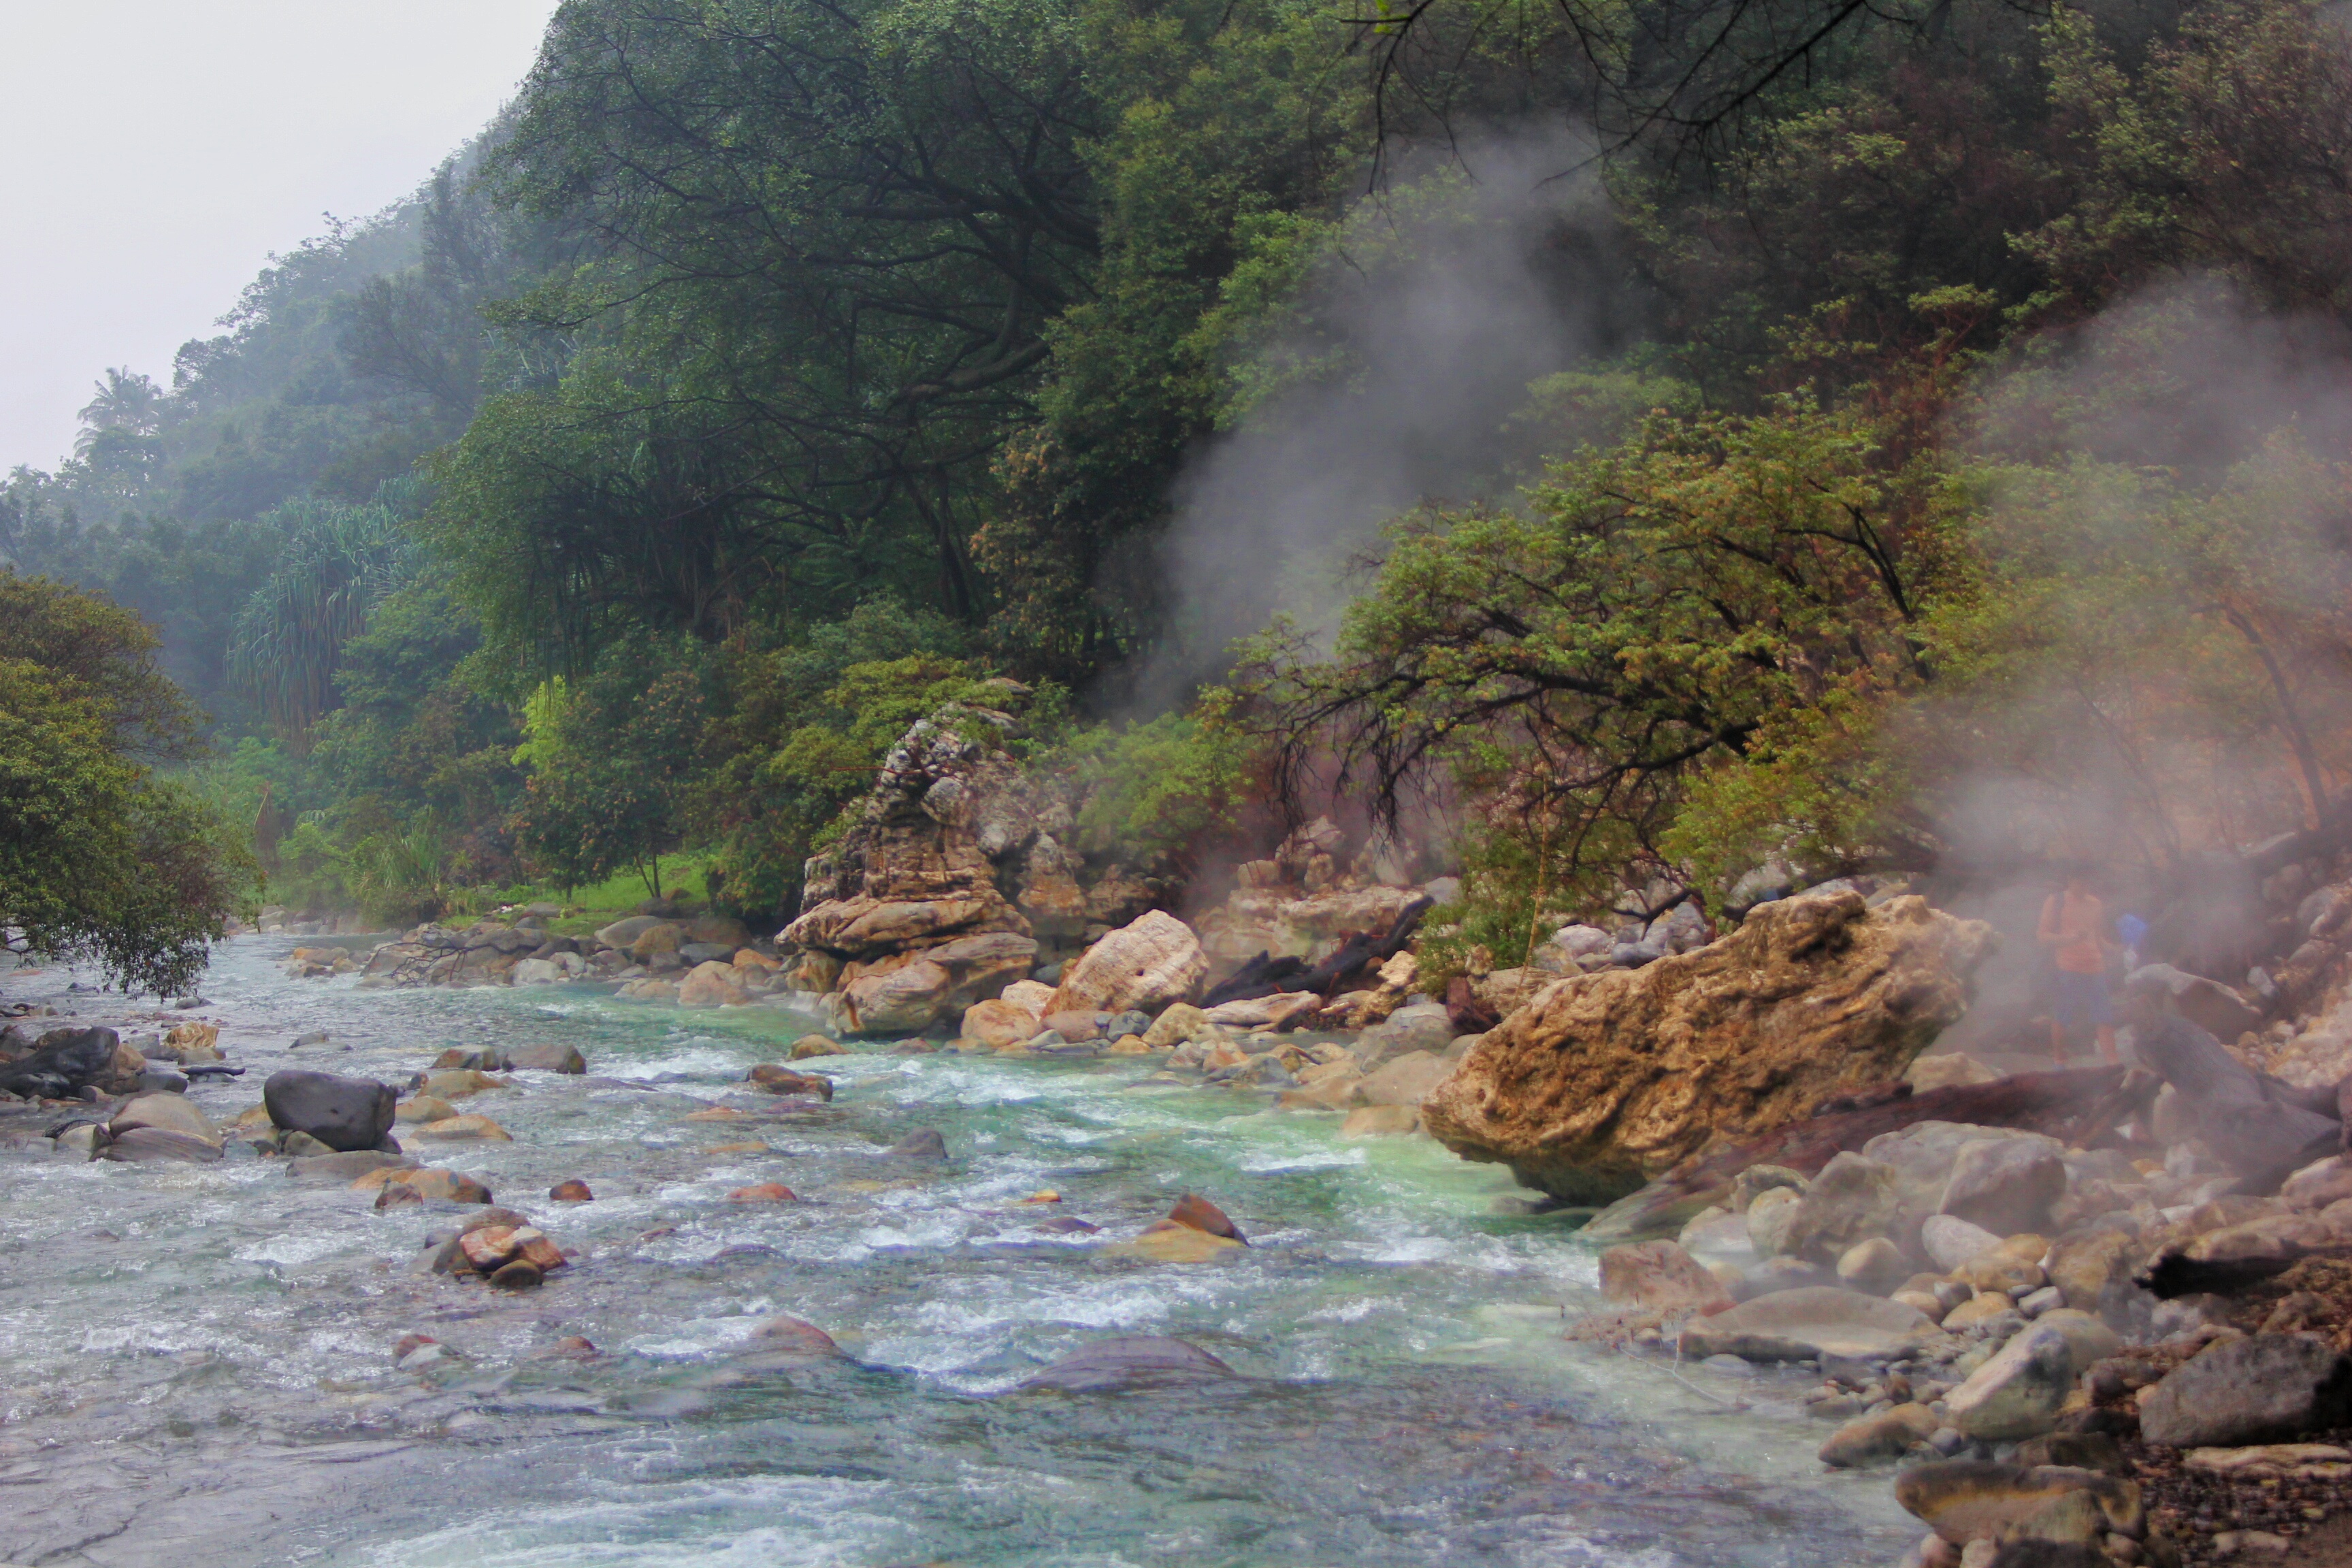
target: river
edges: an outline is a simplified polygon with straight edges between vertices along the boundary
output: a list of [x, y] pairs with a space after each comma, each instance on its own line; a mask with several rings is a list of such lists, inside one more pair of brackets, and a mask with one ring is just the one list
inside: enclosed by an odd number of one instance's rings
[[[1342, 1142], [1336, 1117], [1287, 1113], [1233, 1090], [1139, 1088], [1150, 1065], [861, 1052], [811, 1063], [837, 1080], [825, 1115], [733, 1123], [683, 1119], [719, 1101], [814, 1022], [764, 1006], [691, 1013], [558, 988], [379, 991], [279, 974], [292, 939], [244, 936], [219, 951], [200, 1010], [247, 1076], [191, 1091], [218, 1123], [257, 1102], [262, 1078], [290, 1064], [403, 1081], [445, 1048], [568, 1040], [589, 1058], [587, 1079], [529, 1073], [458, 1108], [496, 1117], [513, 1142], [411, 1146], [427, 1161], [474, 1173], [581, 1257], [540, 1290], [510, 1295], [413, 1268], [450, 1210], [375, 1210], [360, 1192], [301, 1184], [239, 1146], [215, 1166], [91, 1163], [51, 1152], [22, 1107], [0, 1152], [0, 1563], [464, 1568], [947, 1564], [1703, 1568], [1891, 1565], [1915, 1538], [1883, 1475], [1822, 1475], [1795, 1371], [1739, 1379], [1564, 1342], [1566, 1321], [1597, 1305], [1595, 1254], [1556, 1221], [1496, 1212], [1509, 1180], [1417, 1138]], [[1243, 1375], [1181, 1389], [1087, 1395], [1014, 1391], [1021, 1380], [1087, 1342], [1122, 1332], [1180, 1335]], [[1223, 1206], [1254, 1244], [1222, 1263], [1175, 1266], [1100, 1256], [1191, 1190]], [[820, 1325], [848, 1352], [840, 1363], [761, 1367], [736, 1354], [762, 1319], [784, 1312]], [[0, 994], [117, 1023], [120, 999], [67, 991], [68, 970], [0, 974]], [[394, 1369], [393, 1345], [428, 1333], [466, 1358], [421, 1375]], [[893, 1161], [880, 1151], [919, 1126], [944, 1134], [945, 1165]], [[730, 1190], [782, 1182], [800, 1203], [730, 1205]], [[584, 1178], [596, 1202], [551, 1204], [549, 1186]], [[1101, 1226], [1094, 1236], [1039, 1230], [1063, 1215]], [[566, 1335], [593, 1342], [588, 1359], [551, 1353]]]

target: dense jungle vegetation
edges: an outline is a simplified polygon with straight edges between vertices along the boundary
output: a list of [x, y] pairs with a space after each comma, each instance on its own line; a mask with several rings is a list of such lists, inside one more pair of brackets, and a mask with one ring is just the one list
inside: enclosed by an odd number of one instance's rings
[[[1029, 686], [1027, 756], [1098, 783], [1091, 852], [1185, 868], [1258, 804], [1337, 800], [1456, 847], [1470, 867], [1474, 930], [1515, 942], [1534, 910], [1685, 896], [1736, 904], [1778, 876], [2095, 855], [2149, 865], [2347, 821], [2352, 266], [2352, 68], [2334, 10], [2293, 0], [1838, 3], [1834, 0], [1381, 0], [1363, 11], [1284, 0], [570, 0], [512, 109], [399, 206], [272, 260], [213, 337], [182, 349], [169, 385], [108, 372], [71, 458], [0, 489], [5, 591], [100, 619], [100, 595], [156, 628], [104, 621], [123, 667], [167, 674], [203, 718], [152, 698], [141, 747], [95, 742], [114, 699], [0, 640], [0, 768], [107, 773], [127, 835], [231, 845], [214, 868], [56, 906], [75, 873], [29, 852], [48, 805], [0, 805], [1, 900], [15, 921], [96, 931], [140, 897], [177, 909], [142, 951], [178, 951], [226, 904], [246, 829], [270, 900], [402, 921], [605, 879], [688, 850], [730, 908], [772, 915], [906, 723], [1006, 676]], [[1300, 603], [1245, 647], [1203, 650], [1171, 553], [1199, 547], [1186, 488], [1202, 455], [1314, 432], [1331, 471], [1375, 460], [1348, 432], [1408, 429], [1465, 399], [1494, 428], [1371, 551], [1344, 606]], [[1545, 361], [1496, 359], [1489, 385], [1399, 372], [1415, 307], [1503, 252]]]

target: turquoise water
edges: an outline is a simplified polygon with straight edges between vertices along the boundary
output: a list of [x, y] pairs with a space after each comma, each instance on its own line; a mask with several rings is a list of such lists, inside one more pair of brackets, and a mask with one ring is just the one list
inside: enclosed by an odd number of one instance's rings
[[[373, 1210], [365, 1194], [290, 1184], [277, 1163], [245, 1157], [205, 1167], [79, 1163], [18, 1131], [0, 1156], [0, 1563], [722, 1565], [1592, 1564], [1621, 1568], [1891, 1563], [1910, 1542], [1884, 1477], [1820, 1476], [1795, 1375], [1740, 1380], [1656, 1365], [1561, 1339], [1570, 1320], [1595, 1306], [1593, 1253], [1554, 1223], [1493, 1213], [1509, 1181], [1415, 1138], [1342, 1142], [1337, 1122], [1227, 1091], [1139, 1088], [1150, 1066], [865, 1053], [815, 1061], [838, 1085], [826, 1110], [782, 1117], [739, 1080], [814, 1023], [765, 1007], [691, 1014], [566, 989], [372, 992], [278, 975], [287, 939], [242, 938], [225, 951], [205, 989], [242, 1083], [199, 1085], [194, 1097], [222, 1122], [256, 1101], [268, 1071], [296, 1064], [402, 1080], [446, 1047], [567, 1039], [589, 1057], [587, 1079], [529, 1074], [459, 1107], [496, 1117], [514, 1142], [411, 1146], [430, 1162], [474, 1173], [583, 1257], [538, 1291], [510, 1296], [411, 1269], [450, 1211]], [[1081, 1396], [1015, 1390], [1024, 1377], [1096, 1339], [1129, 1332], [1182, 1336], [1243, 1374], [1197, 1387]], [[1255, 1245], [1215, 1264], [1168, 1265], [1102, 1256], [1190, 1190], [1222, 1205]], [[777, 1312], [816, 1322], [848, 1352], [838, 1364], [773, 1364], [741, 1355], [750, 1331]], [[96, 1021], [117, 1016], [53, 972], [0, 977], [0, 995], [50, 997]], [[394, 1370], [391, 1347], [407, 1332], [432, 1334], [467, 1359], [423, 1376]], [[918, 1126], [945, 1135], [945, 1165], [902, 1163], [880, 1152]], [[790, 1185], [801, 1203], [748, 1207], [724, 1195], [764, 1181]], [[591, 1183], [596, 1203], [553, 1205], [545, 1189], [571, 1176]], [[751, 1108], [752, 1121], [684, 1121], [721, 1102]], [[1102, 1227], [1076, 1237], [1037, 1228], [1060, 1215]], [[600, 1351], [585, 1361], [549, 1353], [574, 1334]], [[324, 1028], [330, 1046], [289, 1051], [297, 1034]]]

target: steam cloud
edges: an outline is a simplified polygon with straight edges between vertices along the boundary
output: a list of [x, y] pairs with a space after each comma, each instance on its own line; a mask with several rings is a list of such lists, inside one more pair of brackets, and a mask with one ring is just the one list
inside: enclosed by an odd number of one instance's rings
[[1198, 455], [1179, 482], [1176, 515], [1159, 558], [1176, 610], [1165, 649], [1129, 679], [1141, 711], [1180, 704], [1190, 688], [1223, 672], [1232, 643], [1286, 614], [1316, 642], [1325, 644], [1384, 522], [1430, 500], [1503, 501], [1557, 433], [1508, 427], [1533, 382], [1628, 334], [1627, 308], [1605, 277], [1606, 216], [1590, 181], [1571, 174], [1582, 149], [1559, 137], [1481, 141], [1368, 200], [1348, 219], [1345, 242], [1321, 267], [1296, 319], [1302, 326], [1263, 350], [1260, 371], [1313, 362], [1319, 372], [1277, 392]]

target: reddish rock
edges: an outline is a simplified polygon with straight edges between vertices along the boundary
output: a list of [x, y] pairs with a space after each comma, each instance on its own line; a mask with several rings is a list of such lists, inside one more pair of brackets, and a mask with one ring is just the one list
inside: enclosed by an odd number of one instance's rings
[[1229, 1217], [1214, 1205], [1196, 1194], [1185, 1194], [1166, 1217], [1175, 1224], [1247, 1245], [1246, 1238]]
[[740, 1204], [785, 1203], [797, 1201], [794, 1194], [787, 1187], [779, 1184], [768, 1183], [739, 1188], [728, 1194], [726, 1201]]
[[588, 1184], [579, 1179], [569, 1179], [558, 1184], [550, 1189], [549, 1197], [553, 1201], [583, 1203], [593, 1201], [594, 1195]]

